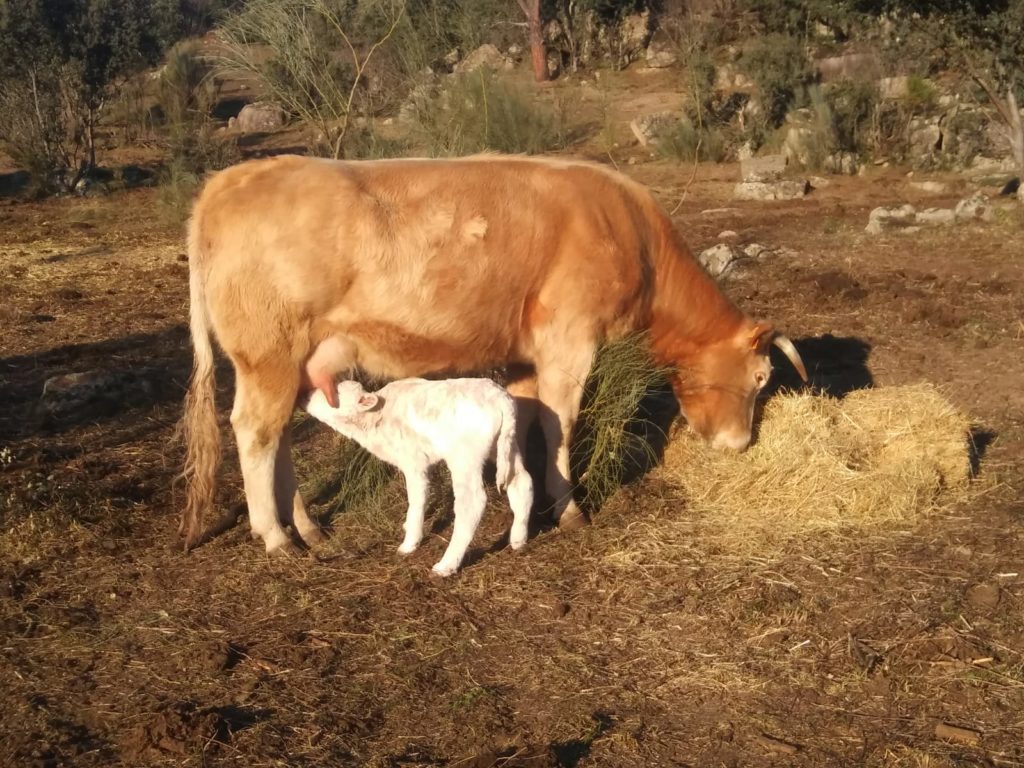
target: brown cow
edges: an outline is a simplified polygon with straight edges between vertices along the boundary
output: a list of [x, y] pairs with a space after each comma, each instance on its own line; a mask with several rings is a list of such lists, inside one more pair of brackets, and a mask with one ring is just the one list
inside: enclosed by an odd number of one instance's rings
[[546, 488], [561, 526], [580, 520], [570, 484], [568, 445], [595, 350], [602, 341], [648, 328], [658, 361], [678, 367], [674, 387], [688, 425], [716, 445], [741, 450], [749, 444], [755, 396], [769, 378], [768, 346], [778, 344], [805, 377], [802, 363], [789, 340], [738, 311], [695, 261], [652, 195], [629, 178], [596, 165], [559, 160], [487, 155], [453, 159], [406, 159], [348, 162], [288, 156], [244, 162], [210, 178], [195, 204], [189, 230], [191, 328], [196, 361], [185, 407], [187, 501], [181, 526], [186, 548], [197, 542], [204, 510], [212, 504], [220, 446], [213, 396], [213, 332], [236, 369], [236, 391], [231, 420], [236, 435], [253, 536], [260, 536], [269, 552], [292, 549], [287, 524], [308, 544], [322, 535], [303, 507], [291, 461], [289, 422], [299, 394], [315, 386], [333, 399], [335, 376], [359, 369], [376, 378], [400, 378], [508, 366], [531, 373], [511, 388], [520, 396], [535, 397], [549, 455]]

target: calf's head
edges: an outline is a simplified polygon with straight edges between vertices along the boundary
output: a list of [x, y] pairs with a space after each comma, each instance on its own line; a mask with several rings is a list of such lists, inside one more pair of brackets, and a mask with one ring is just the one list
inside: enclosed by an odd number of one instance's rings
[[379, 401], [379, 396], [374, 393], [367, 393], [359, 382], [350, 380], [340, 382], [337, 386], [337, 406], [332, 414], [333, 419], [344, 421], [351, 421], [356, 419], [362, 414], [372, 410], [376, 407]]
[[803, 380], [807, 381], [806, 370], [798, 353], [791, 341], [766, 324], [746, 324], [734, 335], [695, 351], [672, 383], [682, 412], [691, 428], [716, 447], [742, 451], [750, 444], [755, 402], [758, 394], [767, 384], [772, 370], [768, 354], [770, 346], [774, 345], [781, 349], [797, 370]]

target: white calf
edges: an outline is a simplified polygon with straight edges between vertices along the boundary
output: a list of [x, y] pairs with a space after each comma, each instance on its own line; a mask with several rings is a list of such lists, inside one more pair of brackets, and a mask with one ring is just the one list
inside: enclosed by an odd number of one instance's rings
[[404, 475], [407, 487], [408, 505], [404, 540], [398, 551], [404, 555], [413, 552], [422, 540], [429, 468], [443, 459], [451, 474], [455, 498], [455, 522], [450, 542], [441, 560], [432, 569], [442, 577], [456, 573], [481, 519], [486, 501], [481, 469], [488, 458], [496, 460], [498, 489], [505, 489], [514, 515], [509, 544], [516, 550], [526, 543], [528, 518], [533, 498], [533, 485], [517, 447], [515, 402], [510, 394], [492, 380], [478, 378], [453, 379], [433, 381], [411, 378], [392, 382], [375, 393], [367, 393], [357, 381], [343, 381], [337, 385], [338, 408], [332, 408], [321, 390], [315, 390], [304, 406], [311, 415], [355, 441], [382, 460], [396, 466]]

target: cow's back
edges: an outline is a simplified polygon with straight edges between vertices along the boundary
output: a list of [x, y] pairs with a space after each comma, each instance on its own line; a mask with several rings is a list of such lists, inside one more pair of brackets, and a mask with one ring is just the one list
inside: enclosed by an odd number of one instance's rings
[[[192, 225], [215, 328], [225, 347], [290, 343], [293, 356], [301, 359], [325, 336], [338, 333], [352, 339], [359, 349], [360, 364], [371, 372], [398, 377], [445, 369], [469, 369], [532, 357], [537, 328], [553, 321], [584, 323], [598, 336], [641, 323], [650, 306], [652, 244], [647, 204], [635, 187], [607, 172], [581, 164], [511, 158], [345, 162], [287, 156], [243, 163], [212, 177], [197, 202]], [[250, 339], [254, 326], [264, 329], [262, 342]]]

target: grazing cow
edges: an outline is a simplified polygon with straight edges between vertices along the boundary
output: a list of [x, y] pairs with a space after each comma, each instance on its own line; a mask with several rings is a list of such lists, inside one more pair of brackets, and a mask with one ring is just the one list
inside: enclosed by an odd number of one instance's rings
[[236, 391], [232, 416], [252, 530], [269, 552], [290, 550], [289, 523], [307, 544], [321, 537], [298, 492], [291, 458], [289, 420], [301, 391], [317, 388], [333, 400], [335, 377], [359, 369], [373, 377], [390, 379], [506, 367], [520, 378], [508, 387], [538, 414], [547, 444], [546, 490], [561, 527], [580, 521], [569, 474], [569, 443], [593, 356], [600, 343], [636, 330], [648, 330], [657, 361], [677, 368], [673, 386], [688, 425], [716, 446], [743, 450], [750, 441], [755, 396], [769, 378], [768, 345], [777, 344], [805, 377], [796, 348], [768, 324], [753, 321], [735, 307], [693, 258], [667, 215], [645, 188], [623, 175], [595, 164], [551, 159], [484, 155], [461, 158], [340, 161], [286, 155], [244, 162], [213, 175], [194, 204], [189, 228], [191, 331], [196, 358], [185, 407], [187, 497], [180, 528], [187, 549], [198, 540], [203, 512], [212, 505], [220, 446], [214, 402], [212, 331], [235, 368]]
[[482, 477], [484, 462], [495, 459], [498, 490], [505, 489], [513, 512], [510, 546], [519, 550], [527, 541], [529, 515], [533, 497], [533, 483], [520, 455], [516, 437], [516, 405], [511, 395], [495, 382], [484, 378], [451, 379], [436, 381], [410, 378], [391, 382], [375, 393], [367, 393], [357, 381], [343, 381], [335, 387], [335, 408], [320, 389], [314, 390], [304, 406], [311, 415], [353, 440], [384, 461], [398, 467], [405, 477], [408, 501], [404, 540], [398, 550], [402, 555], [414, 552], [422, 540], [429, 467], [444, 460], [451, 475], [455, 499], [455, 522], [450, 542], [441, 560], [431, 570], [444, 577], [456, 573], [482, 517], [487, 499]]

